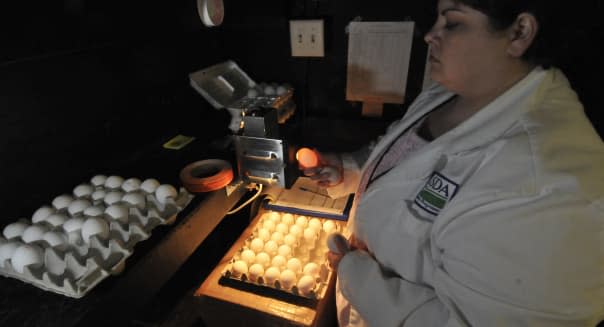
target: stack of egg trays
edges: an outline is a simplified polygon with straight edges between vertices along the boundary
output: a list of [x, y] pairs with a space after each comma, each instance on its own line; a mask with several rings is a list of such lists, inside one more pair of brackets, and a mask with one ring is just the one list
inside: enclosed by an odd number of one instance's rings
[[[334, 227], [331, 231], [321, 230], [316, 240], [316, 247], [314, 251], [314, 256], [308, 256], [304, 259], [301, 259], [302, 267], [311, 262], [318, 264], [319, 270], [315, 280], [315, 285], [310, 292], [304, 293], [299, 291], [296, 285], [286, 289], [281, 284], [279, 279], [269, 285], [262, 277], [253, 281], [248, 274], [235, 274], [234, 265], [236, 261], [243, 260], [242, 255], [244, 251], [252, 249], [252, 241], [260, 236], [259, 233], [266, 221], [271, 220], [270, 215], [274, 213], [285, 214], [292, 214], [275, 211], [270, 212], [259, 213], [261, 216], [253, 227], [253, 231], [251, 235], [245, 239], [243, 246], [239, 248], [226, 266], [222, 273], [222, 277], [232, 281], [236, 284], [246, 284], [268, 290], [270, 294], [275, 291], [284, 293], [299, 298], [313, 300], [319, 300], [323, 298], [327, 290], [329, 281], [333, 272], [328, 264], [326, 254], [328, 250], [326, 242], [327, 236], [332, 232], [340, 231], [343, 227], [333, 220], [309, 216], [293, 215], [296, 220], [301, 217], [305, 218], [309, 220], [316, 219], [322, 222], [331, 221]], [[302, 255], [307, 254], [302, 245], [303, 240], [296, 244], [299, 246], [293, 250], [296, 255]], [[301, 273], [297, 273], [297, 281], [300, 277]], [[298, 250], [302, 249], [303, 254]], [[274, 259], [273, 254], [270, 259]], [[250, 289], [245, 287], [242, 289]]]
[[[22, 273], [15, 270], [9, 258], [0, 263], [0, 275], [17, 279], [45, 290], [75, 298], [81, 298], [109, 275], [117, 275], [123, 271], [126, 259], [131, 255], [136, 244], [150, 237], [152, 229], [160, 225], [165, 225], [173, 223], [177, 215], [194, 197], [183, 188], [177, 190], [169, 184], [160, 185], [155, 179], [147, 179], [149, 186], [145, 190], [131, 187], [132, 182], [140, 187], [141, 181], [136, 178], [127, 179], [120, 187], [108, 187], [104, 180], [123, 181], [119, 176], [96, 175], [89, 184], [81, 184], [74, 189], [74, 196], [62, 195], [58, 197], [90, 200], [93, 206], [104, 208], [109, 205], [101, 198], [95, 198], [90, 194], [76, 195], [76, 190], [83, 185], [92, 187], [93, 191], [115, 191], [128, 193], [139, 192], [145, 196], [145, 206], [139, 206], [123, 201], [116, 201], [128, 207], [127, 222], [114, 220], [105, 213], [97, 217], [106, 220], [109, 226], [109, 235], [104, 238], [97, 235], [91, 235], [88, 242], [83, 242], [80, 230], [66, 234], [68, 242], [57, 246], [51, 246], [46, 240], [39, 240], [28, 243], [42, 248], [45, 263], [39, 267], [25, 266]], [[71, 217], [81, 217], [81, 213], [73, 215], [67, 211], [67, 207], [57, 208], [53, 200], [53, 206], [45, 206], [40, 209], [50, 208], [56, 213], [62, 213]], [[12, 242], [26, 243], [19, 236], [9, 238], [0, 236], [0, 245]], [[160, 186], [170, 194], [161, 194], [163, 202], [159, 200], [157, 190]], [[28, 225], [36, 225], [30, 220], [23, 218], [18, 221]], [[51, 230], [63, 231], [62, 226], [55, 226]], [[128, 182], [130, 187], [124, 187]]]

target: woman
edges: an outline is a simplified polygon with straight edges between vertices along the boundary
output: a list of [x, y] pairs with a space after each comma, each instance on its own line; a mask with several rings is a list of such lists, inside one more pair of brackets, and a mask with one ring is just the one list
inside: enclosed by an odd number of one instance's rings
[[[343, 255], [330, 253], [329, 258], [338, 275], [338, 316], [341, 325], [401, 326], [594, 326], [604, 318], [604, 249], [602, 239], [604, 220], [604, 145], [583, 113], [583, 108], [562, 72], [554, 68], [544, 69], [539, 46], [547, 27], [540, 13], [550, 4], [538, 5], [536, 1], [506, 0], [439, 0], [437, 20], [425, 39], [430, 46], [431, 78], [437, 83], [418, 97], [401, 121], [394, 123], [373, 148], [366, 160], [344, 158], [344, 181], [353, 176], [355, 162], [364, 162], [359, 183], [341, 183], [332, 189], [357, 186], [357, 207], [349, 238], [355, 250]], [[325, 184], [338, 169], [305, 172]], [[326, 165], [339, 166], [339, 161], [327, 156]]]

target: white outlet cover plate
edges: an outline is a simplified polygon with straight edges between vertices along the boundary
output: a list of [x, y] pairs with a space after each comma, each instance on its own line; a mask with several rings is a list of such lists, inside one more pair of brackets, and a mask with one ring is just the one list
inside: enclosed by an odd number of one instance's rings
[[295, 57], [324, 57], [324, 24], [323, 20], [290, 20], [290, 36], [292, 56]]

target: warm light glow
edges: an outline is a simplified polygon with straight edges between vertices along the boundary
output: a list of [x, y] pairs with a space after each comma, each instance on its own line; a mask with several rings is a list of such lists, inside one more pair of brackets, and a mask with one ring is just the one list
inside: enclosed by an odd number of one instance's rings
[[317, 167], [319, 165], [319, 161], [318, 154], [313, 150], [309, 148], [300, 148], [296, 153], [296, 158], [300, 166], [305, 169]]

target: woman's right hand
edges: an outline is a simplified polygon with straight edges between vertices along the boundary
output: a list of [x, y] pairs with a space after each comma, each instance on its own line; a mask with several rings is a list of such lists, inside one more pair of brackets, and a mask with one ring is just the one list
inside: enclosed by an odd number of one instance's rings
[[304, 175], [309, 176], [312, 180], [316, 181], [319, 186], [326, 187], [334, 186], [342, 182], [343, 176], [343, 166], [342, 161], [338, 155], [334, 154], [324, 154], [320, 153], [319, 156], [319, 166], [312, 168], [307, 168], [303, 170]]

